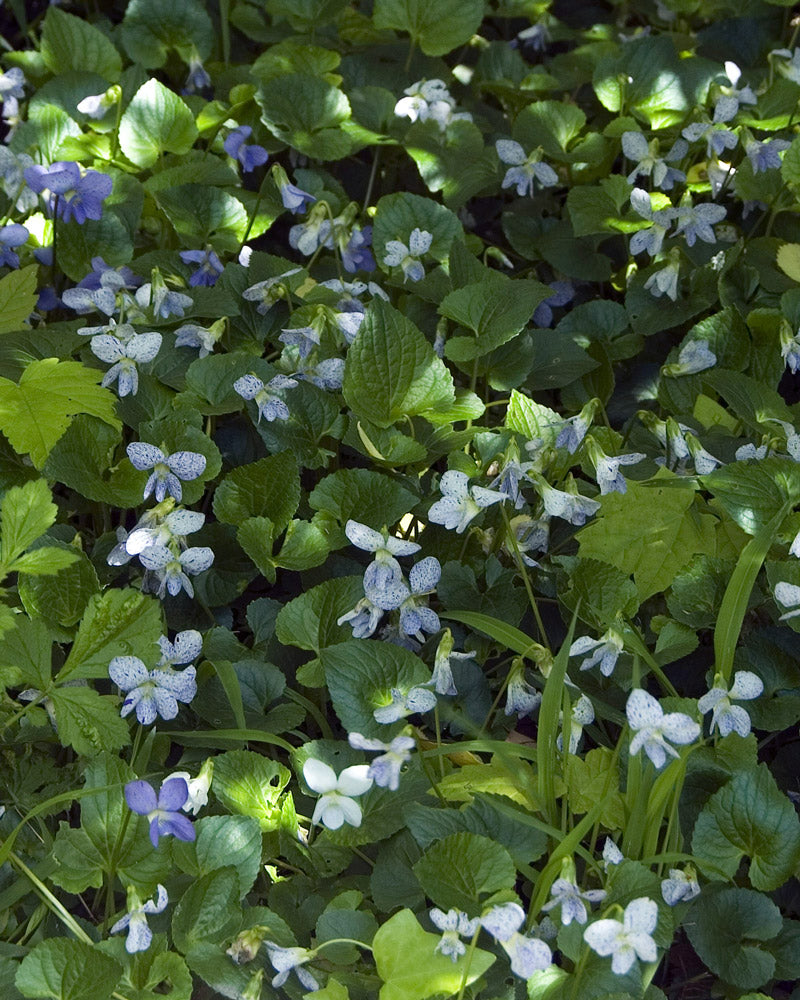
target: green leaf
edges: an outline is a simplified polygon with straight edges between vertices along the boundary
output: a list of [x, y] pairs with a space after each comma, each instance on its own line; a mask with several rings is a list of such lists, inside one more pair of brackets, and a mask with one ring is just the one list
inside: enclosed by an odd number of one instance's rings
[[214, 494], [213, 508], [216, 518], [226, 524], [240, 525], [248, 518], [268, 518], [275, 526], [276, 533], [283, 531], [296, 511], [300, 500], [300, 481], [296, 460], [290, 452], [285, 451], [275, 455], [271, 455], [252, 463], [235, 468], [222, 479]]
[[109, 265], [115, 267], [129, 263], [133, 256], [133, 242], [128, 228], [118, 215], [111, 211], [105, 211], [100, 220], [87, 219], [82, 225], [73, 220], [67, 223], [59, 222], [58, 264], [72, 280], [78, 282], [92, 269], [91, 261], [93, 257], [102, 256]]
[[479, 29], [484, 13], [484, 0], [438, 0], [434, 6], [422, 0], [375, 0], [373, 19], [376, 28], [388, 28], [409, 33], [413, 42], [428, 56], [441, 56], [466, 43]]
[[31, 576], [54, 576], [81, 558], [81, 554], [71, 546], [62, 543], [59, 547], [44, 545], [35, 548], [21, 556], [13, 564], [10, 571]]
[[570, 575], [570, 588], [563, 598], [565, 605], [573, 611], [576, 607], [579, 598], [581, 602], [580, 614], [583, 619], [594, 619], [598, 626], [604, 629], [613, 624], [620, 613], [631, 619], [639, 608], [639, 599], [636, 587], [627, 574], [616, 567], [593, 559], [580, 559]]
[[557, 437], [561, 419], [555, 411], [544, 405], [513, 389], [510, 398], [505, 417], [505, 426], [530, 440], [541, 438], [546, 446], [553, 446]]
[[347, 4], [347, 0], [266, 0], [266, 9], [274, 16], [287, 20], [292, 28], [298, 31], [309, 32], [313, 33], [316, 29], [334, 19]]
[[566, 772], [564, 776], [570, 808], [572, 812], [579, 815], [589, 812], [597, 802], [604, 801], [604, 808], [599, 820], [608, 830], [625, 829], [625, 811], [623, 798], [619, 791], [619, 776], [617, 763], [612, 751], [602, 746], [589, 751], [584, 758], [571, 753], [566, 759]]
[[243, 204], [238, 198], [226, 191], [200, 183], [188, 183], [157, 192], [156, 200], [178, 235], [191, 245], [198, 242], [202, 244], [211, 243], [216, 250], [230, 252], [237, 251], [248, 228], [248, 215]]
[[45, 622], [38, 620], [33, 621], [25, 615], [14, 615], [13, 627], [4, 632], [0, 644], [0, 673], [6, 672], [10, 682], [21, 683], [38, 691], [46, 691], [51, 685], [53, 639], [50, 630]]
[[711, 887], [697, 899], [685, 924], [692, 946], [711, 971], [739, 989], [755, 988], [768, 982], [775, 973], [775, 958], [761, 942], [769, 942], [777, 936], [783, 927], [779, 908], [766, 895], [743, 888], [725, 888], [715, 892]]
[[703, 483], [737, 524], [750, 534], [754, 534], [774, 518], [782, 508], [797, 503], [800, 498], [800, 468], [797, 463], [787, 458], [770, 457], [757, 462], [737, 462], [718, 469], [702, 478]]
[[[793, 243], [791, 244], [787, 243], [780, 246], [777, 253], [777, 263], [781, 270], [794, 281], [800, 284], [800, 244]], [[796, 143], [796, 147], [800, 151], [800, 143]]]
[[[68, 628], [74, 626], [81, 618], [91, 597], [100, 592], [100, 585], [93, 565], [85, 554], [67, 543], [54, 540], [48, 546], [35, 549], [14, 566], [20, 574], [18, 586], [21, 599], [29, 614], [41, 617], [52, 623]], [[58, 557], [68, 557], [68, 565], [51, 574], [47, 562], [52, 561], [54, 553]], [[43, 568], [45, 572], [30, 576], [31, 558], [39, 553], [45, 554], [44, 565], [37, 567], [33, 559], [34, 574]]]
[[487, 896], [504, 889], [512, 889], [516, 878], [516, 868], [510, 855], [506, 849], [488, 838], [467, 832], [460, 832], [446, 837], [428, 849], [414, 866], [413, 870], [427, 896], [438, 906], [446, 911], [455, 907], [473, 916], [479, 915], [484, 901], [481, 897]]
[[40, 52], [47, 68], [57, 75], [73, 70], [96, 73], [112, 84], [120, 78], [122, 64], [121, 57], [112, 42], [104, 33], [82, 18], [65, 12], [56, 7], [49, 7], [42, 28]]
[[195, 877], [211, 873], [227, 866], [235, 867], [239, 881], [239, 896], [243, 897], [253, 885], [261, 867], [261, 827], [257, 820], [248, 816], [207, 816], [195, 823], [196, 841], [192, 843], [176, 842], [173, 848], [173, 855], [176, 862], [184, 871]]
[[28, 327], [27, 321], [36, 306], [38, 295], [37, 287], [38, 265], [32, 264], [6, 274], [0, 281], [0, 334], [16, 331]]
[[103, 695], [88, 687], [64, 687], [57, 688], [50, 693], [60, 740], [66, 745], [73, 746], [77, 753], [89, 756], [104, 750], [117, 750], [130, 743], [128, 725], [120, 716], [116, 697]]
[[185, 153], [190, 150], [199, 134], [190, 109], [180, 97], [155, 79], [150, 79], [137, 90], [121, 119], [119, 130], [119, 143], [124, 154], [137, 166], [144, 168], [152, 167], [163, 152]]
[[160, 601], [131, 588], [109, 590], [91, 598], [68, 657], [58, 676], [58, 680], [107, 677], [108, 665], [111, 659], [120, 655], [136, 655], [151, 664], [159, 657], [158, 640], [163, 631]]
[[528, 152], [540, 146], [546, 155], [563, 159], [568, 146], [579, 134], [586, 123], [586, 116], [580, 108], [573, 104], [557, 101], [539, 101], [529, 105], [521, 111], [514, 121], [512, 135]]
[[95, 947], [82, 941], [60, 938], [52, 938], [38, 943], [23, 960], [16, 975], [16, 987], [26, 997], [53, 1000], [84, 1000], [87, 996], [87, 984], [91, 984], [92, 1000], [108, 1000], [118, 983], [123, 971], [121, 965]]
[[306, 155], [318, 160], [338, 160], [350, 154], [354, 145], [341, 127], [351, 114], [349, 101], [343, 92], [321, 77], [306, 73], [291, 73], [266, 81], [257, 91], [256, 98], [262, 110], [261, 120], [279, 139]]
[[232, 931], [240, 919], [241, 911], [239, 900], [239, 880], [236, 869], [232, 867], [225, 867], [202, 876], [187, 889], [175, 909], [172, 920], [172, 934], [175, 946], [182, 954], [186, 954], [193, 946], [207, 940], [218, 941]]
[[[385, 526], [392, 526], [418, 503], [418, 496], [399, 482], [373, 470], [365, 469], [340, 469], [323, 478], [309, 495], [309, 504], [313, 510], [325, 512], [332, 515], [343, 526], [348, 519], [354, 518], [378, 530]], [[348, 544], [343, 532], [338, 540], [341, 545]]]
[[30, 361], [17, 384], [6, 378], [0, 377], [0, 428], [18, 454], [29, 453], [35, 468], [41, 468], [50, 451], [69, 425], [71, 417], [78, 413], [88, 413], [117, 428], [122, 427], [115, 414], [116, 399], [112, 392], [98, 385], [102, 377], [102, 372], [90, 369], [79, 362], [48, 359]]
[[404, 192], [382, 196], [377, 204], [373, 232], [373, 242], [376, 260], [387, 271], [387, 266], [383, 264], [386, 243], [390, 240], [399, 240], [407, 244], [411, 232], [416, 228], [429, 232], [433, 238], [428, 255], [439, 261], [446, 261], [453, 241], [464, 238], [463, 227], [453, 212], [429, 198]]
[[19, 487], [13, 487], [6, 491], [0, 504], [0, 563], [7, 568], [37, 539], [54, 523], [58, 509], [51, 499], [51, 493], [44, 479], [30, 481]]
[[242, 549], [251, 559], [259, 571], [269, 582], [274, 583], [276, 577], [275, 566], [272, 555], [275, 532], [275, 525], [268, 517], [248, 517], [239, 524], [236, 535], [237, 540]]
[[491, 967], [495, 960], [493, 955], [479, 948], [453, 962], [450, 958], [434, 951], [440, 940], [440, 935], [425, 932], [411, 911], [403, 908], [380, 927], [373, 940], [373, 954], [378, 974], [383, 981], [378, 1000], [423, 1000], [435, 994], [451, 995], [457, 993], [463, 981], [468, 985], [478, 979]]
[[405, 648], [390, 643], [378, 643], [363, 639], [352, 639], [322, 650], [320, 654], [332, 703], [336, 713], [347, 732], [358, 732], [368, 737], [384, 737], [393, 730], [388, 726], [377, 722], [373, 716], [374, 709], [391, 702], [391, 688], [406, 690], [430, 680], [428, 669], [420, 659]]
[[156, 68], [164, 65], [169, 49], [175, 49], [187, 62], [195, 50], [201, 59], [205, 59], [211, 51], [215, 35], [211, 20], [200, 0], [172, 0], [168, 5], [161, 0], [132, 0], [127, 6], [121, 31], [123, 44], [131, 59], [146, 68]]
[[502, 281], [495, 279], [470, 284], [447, 295], [440, 305], [440, 313], [473, 332], [475, 337], [456, 336], [448, 339], [445, 346], [445, 356], [459, 362], [465, 362], [484, 355], [512, 339], [528, 324], [536, 307], [553, 294], [549, 286], [533, 280]]
[[749, 876], [753, 887], [768, 891], [776, 889], [790, 877], [800, 863], [800, 822], [790, 801], [778, 788], [766, 765], [762, 764], [753, 770], [736, 773], [708, 802], [696, 822], [692, 840], [692, 850], [704, 871], [711, 877], [719, 877], [720, 871], [727, 879], [734, 876], [744, 855], [750, 859]]
[[410, 127], [405, 140], [405, 150], [416, 163], [421, 177], [431, 193], [441, 191], [447, 207], [456, 210], [465, 204], [470, 198], [495, 181], [496, 173], [496, 158], [493, 150], [485, 145], [483, 135], [478, 127], [470, 121], [457, 120], [450, 123], [443, 135], [437, 123], [429, 119], [425, 122], [417, 121]]
[[452, 403], [454, 399], [453, 379], [443, 362], [436, 355], [432, 346], [412, 322], [383, 300], [376, 298], [369, 307], [356, 339], [349, 349], [343, 385], [345, 400], [357, 416], [384, 428], [407, 416], [424, 415], [426, 410]]
[[298, 572], [318, 566], [325, 562], [330, 549], [325, 532], [316, 523], [300, 520], [292, 520], [287, 527], [285, 538], [280, 550], [274, 558], [274, 565], [290, 570]]
[[244, 750], [233, 750], [215, 757], [212, 787], [215, 794], [225, 808], [242, 815], [257, 819], [264, 833], [278, 828], [281, 810], [280, 798], [291, 776], [287, 768], [255, 752]]
[[357, 601], [363, 597], [363, 581], [361, 577], [353, 576], [330, 579], [306, 591], [283, 606], [276, 619], [276, 636], [283, 645], [294, 646], [317, 653], [326, 646], [341, 642], [351, 637], [352, 631], [346, 623], [340, 626], [336, 624], [337, 619], [353, 608]]
[[666, 589], [695, 554], [715, 554], [714, 517], [693, 510], [695, 493], [690, 489], [671, 488], [666, 485], [649, 487], [630, 480], [626, 494], [613, 493], [600, 497], [601, 507], [594, 522], [578, 533], [581, 558], [592, 558], [616, 566], [627, 575], [632, 574], [641, 600]]

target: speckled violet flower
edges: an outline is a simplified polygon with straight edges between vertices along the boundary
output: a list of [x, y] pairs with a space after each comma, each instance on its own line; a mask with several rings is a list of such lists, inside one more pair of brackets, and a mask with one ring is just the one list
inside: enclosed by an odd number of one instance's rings
[[677, 362], [665, 365], [662, 369], [662, 375], [673, 377], [698, 373], [714, 366], [717, 362], [717, 357], [709, 348], [708, 340], [691, 340], [684, 345], [679, 353]]
[[166, 456], [162, 450], [153, 445], [142, 442], [133, 442], [126, 447], [127, 455], [135, 469], [140, 471], [153, 470], [146, 483], [143, 494], [144, 501], [153, 493], [157, 502], [161, 502], [168, 492], [177, 501], [182, 500], [182, 488], [180, 480], [191, 481], [202, 475], [206, 466], [206, 457], [199, 453], [188, 451], [179, 451]]
[[548, 968], [552, 961], [552, 951], [545, 942], [533, 937], [527, 937], [519, 933], [519, 928], [524, 924], [525, 912], [519, 904], [512, 902], [496, 906], [481, 918], [481, 925], [498, 941], [509, 956], [512, 973], [528, 980], [535, 972]]
[[763, 693], [764, 685], [761, 679], [755, 674], [749, 671], [737, 671], [734, 676], [734, 682], [729, 690], [721, 675], [717, 675], [714, 680], [714, 686], [698, 700], [698, 709], [703, 715], [712, 712], [710, 732], [717, 728], [723, 737], [734, 731], [743, 738], [750, 734], [751, 722], [748, 712], [740, 706], [731, 704], [732, 700], [752, 700], [757, 698]]
[[187, 842], [194, 841], [196, 837], [196, 832], [190, 820], [180, 812], [187, 799], [188, 789], [186, 781], [182, 778], [170, 778], [163, 783], [157, 797], [152, 785], [143, 780], [126, 783], [124, 791], [126, 801], [132, 812], [148, 817], [150, 837], [154, 847], [158, 847], [159, 837], [170, 835]]
[[402, 578], [402, 571], [396, 557], [414, 554], [420, 550], [420, 544], [392, 536], [384, 529], [381, 533], [350, 518], [345, 525], [345, 534], [351, 543], [362, 550], [373, 553], [375, 558], [365, 572], [364, 577], [365, 587], [380, 589], [390, 582], [396, 582]]
[[253, 374], [248, 374], [241, 377], [234, 382], [233, 388], [243, 399], [255, 401], [258, 412], [258, 423], [262, 416], [269, 422], [276, 420], [288, 420], [290, 415], [289, 409], [285, 401], [278, 396], [277, 392], [294, 387], [298, 384], [295, 379], [280, 375], [276, 375], [265, 384], [262, 380]]
[[145, 568], [155, 574], [157, 581], [154, 591], [160, 599], [168, 593], [175, 598], [183, 589], [190, 598], [194, 597], [194, 589], [189, 577], [196, 575], [210, 568], [214, 560], [214, 552], [208, 547], [197, 547], [189, 548], [177, 554], [163, 545], [150, 545], [139, 554], [140, 561]]
[[328, 829], [337, 830], [345, 823], [355, 827], [361, 826], [362, 811], [355, 798], [364, 794], [372, 786], [373, 780], [368, 775], [369, 769], [368, 765], [355, 765], [346, 768], [337, 776], [331, 767], [323, 762], [309, 757], [303, 765], [303, 778], [310, 789], [321, 796], [317, 802], [312, 817], [312, 824], [320, 823]]
[[118, 656], [111, 660], [108, 670], [110, 679], [126, 694], [120, 713], [123, 718], [135, 709], [138, 721], [143, 725], [151, 725], [159, 715], [166, 720], [174, 719], [178, 713], [178, 702], [189, 704], [197, 692], [195, 668], [191, 666], [180, 672], [160, 669], [148, 670], [142, 660], [134, 656]]
[[570, 657], [591, 653], [591, 655], [584, 658], [580, 664], [579, 670], [588, 670], [599, 663], [601, 675], [607, 677], [612, 674], [619, 656], [624, 648], [624, 642], [622, 634], [616, 629], [611, 627], [599, 639], [593, 640], [587, 636], [583, 636], [575, 640], [570, 647], [569, 653]]
[[409, 280], [415, 282], [421, 280], [425, 274], [424, 267], [420, 259], [429, 251], [432, 244], [433, 238], [430, 232], [416, 228], [411, 231], [408, 246], [398, 240], [390, 240], [385, 243], [383, 263], [388, 267], [401, 267], [405, 281]]
[[109, 930], [109, 934], [115, 934], [127, 928], [128, 932], [125, 948], [128, 953], [132, 954], [147, 950], [152, 942], [152, 932], [147, 923], [147, 915], [160, 913], [166, 908], [168, 901], [167, 889], [163, 885], [157, 884], [157, 899], [148, 899], [143, 905], [137, 891], [131, 886], [128, 890], [128, 913], [115, 923]]
[[469, 486], [469, 478], [464, 472], [449, 470], [442, 475], [439, 485], [442, 498], [431, 505], [428, 512], [428, 517], [431, 522], [441, 524], [448, 529], [455, 529], [457, 534], [463, 533], [470, 522], [484, 508], [507, 499], [506, 494], [475, 485]]
[[775, 585], [773, 593], [775, 601], [785, 607], [792, 609], [780, 616], [780, 622], [800, 615], [800, 586], [794, 585], [787, 582], [780, 582]]
[[501, 185], [503, 189], [516, 186], [518, 196], [533, 195], [534, 189], [534, 179], [543, 187], [555, 186], [558, 182], [558, 176], [552, 167], [541, 161], [541, 150], [538, 149], [527, 155], [519, 142], [507, 139], [498, 139], [495, 144], [498, 157], [502, 163], [509, 166]]
[[630, 745], [630, 753], [636, 755], [642, 748], [657, 769], [663, 767], [666, 762], [667, 755], [677, 758], [679, 755], [667, 741], [680, 745], [692, 744], [699, 736], [701, 731], [699, 724], [695, 722], [686, 714], [677, 712], [665, 714], [657, 700], [643, 689], [635, 689], [629, 696], [626, 706], [626, 713], [630, 729], [635, 732]]
[[411, 757], [410, 751], [417, 745], [412, 736], [400, 735], [392, 739], [390, 743], [385, 743], [381, 740], [368, 738], [359, 733], [351, 733], [348, 737], [349, 742], [352, 747], [368, 751], [384, 751], [381, 755], [373, 760], [368, 769], [367, 776], [372, 779], [377, 786], [397, 790], [402, 767]]
[[466, 953], [467, 947], [460, 939], [461, 937], [470, 938], [475, 934], [481, 924], [479, 918], [470, 919], [467, 914], [457, 909], [451, 909], [446, 913], [435, 907], [429, 911], [429, 916], [433, 924], [443, 933], [434, 951], [451, 958], [452, 962], [457, 962], [460, 957]]
[[101, 386], [105, 388], [118, 381], [118, 394], [122, 398], [128, 395], [136, 395], [139, 382], [137, 365], [153, 361], [160, 349], [162, 341], [162, 334], [155, 332], [135, 334], [125, 344], [115, 336], [109, 334], [93, 336], [90, 345], [92, 352], [101, 360], [112, 364], [101, 380]]
[[578, 885], [566, 878], [557, 878], [551, 887], [551, 893], [552, 899], [542, 907], [543, 912], [547, 912], [560, 905], [561, 923], [565, 926], [569, 925], [573, 920], [580, 924], [585, 924], [588, 918], [586, 903], [595, 903], [602, 902], [608, 894], [603, 890], [593, 890], [581, 891]]
[[424, 713], [433, 709], [437, 703], [436, 695], [428, 688], [418, 684], [406, 691], [396, 688], [391, 688], [391, 701], [373, 710], [373, 716], [376, 721], [382, 724], [389, 724], [413, 714]]
[[282, 947], [270, 941], [264, 941], [270, 961], [277, 974], [270, 983], [275, 990], [281, 987], [287, 980], [291, 971], [295, 972], [301, 985], [306, 991], [314, 992], [320, 989], [319, 983], [311, 973], [302, 966], [314, 957], [314, 952], [300, 947]]
[[661, 889], [663, 899], [670, 906], [674, 906], [683, 901], [687, 902], [695, 898], [700, 893], [700, 889], [694, 868], [689, 864], [685, 872], [679, 869], [669, 869], [669, 878], [662, 880]]
[[602, 919], [591, 924], [584, 932], [584, 939], [597, 954], [603, 957], [612, 956], [612, 971], [619, 976], [627, 973], [638, 959], [647, 962], [655, 962], [657, 958], [657, 948], [651, 933], [656, 929], [658, 918], [658, 906], [652, 899], [641, 897], [630, 902], [625, 908], [622, 921], [611, 919]]

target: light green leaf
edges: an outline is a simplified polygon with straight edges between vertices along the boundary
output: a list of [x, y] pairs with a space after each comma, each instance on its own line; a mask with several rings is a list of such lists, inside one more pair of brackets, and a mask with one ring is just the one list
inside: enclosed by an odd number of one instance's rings
[[615, 622], [617, 615], [621, 613], [631, 619], [640, 605], [636, 587], [627, 574], [616, 567], [593, 559], [580, 559], [570, 575], [570, 589], [563, 596], [564, 603], [571, 611], [576, 608], [578, 599], [581, 600], [580, 615], [585, 620], [593, 621], [604, 629]]
[[122, 974], [122, 966], [112, 958], [91, 945], [80, 941], [59, 937], [39, 942], [23, 960], [16, 975], [16, 987], [26, 997], [53, 1000], [87, 1000], [87, 984], [91, 984], [92, 1000], [108, 1000], [117, 985]]
[[530, 104], [515, 118], [512, 135], [529, 152], [540, 146], [545, 154], [563, 159], [563, 155], [571, 141], [577, 137], [586, 123], [586, 117], [582, 110], [574, 104], [557, 101], [540, 101]]
[[555, 411], [514, 389], [511, 394], [505, 417], [505, 426], [531, 440], [541, 438], [546, 446], [554, 445], [561, 422], [561, 418]]
[[380, 1000], [423, 1000], [435, 994], [451, 995], [457, 993], [464, 981], [469, 985], [485, 973], [495, 961], [495, 956], [479, 948], [474, 949], [469, 956], [462, 956], [454, 963], [450, 958], [435, 951], [441, 935], [424, 932], [411, 910], [402, 909], [380, 927], [373, 941], [373, 954], [378, 973], [384, 983], [380, 991]]
[[[20, 596], [28, 613], [66, 628], [71, 628], [80, 620], [91, 597], [101, 591], [96, 571], [85, 553], [66, 543], [52, 540], [51, 544], [33, 550], [15, 564], [15, 569], [20, 573], [18, 584]], [[53, 571], [50, 564], [60, 557], [68, 559], [67, 565], [59, 570]], [[42, 565], [37, 566], [34, 556], [43, 553]], [[31, 563], [34, 573], [30, 574]]]
[[666, 485], [649, 487], [630, 481], [626, 494], [613, 493], [600, 497], [601, 507], [594, 521], [578, 533], [581, 558], [592, 558], [616, 566], [627, 575], [632, 574], [642, 600], [667, 588], [680, 570], [697, 554], [715, 554], [714, 517], [693, 510], [695, 493], [690, 489], [672, 488]]
[[769, 982], [775, 971], [775, 958], [762, 943], [772, 941], [782, 929], [781, 911], [766, 895], [743, 888], [725, 888], [718, 891], [704, 891], [694, 904], [686, 928], [693, 947], [711, 971], [739, 989], [755, 988]]
[[318, 566], [324, 563], [330, 550], [326, 535], [316, 523], [300, 520], [292, 520], [288, 525], [284, 541], [274, 560], [275, 565], [289, 570], [298, 572]]
[[392, 29], [409, 33], [413, 42], [418, 45], [425, 54], [431, 56], [441, 56], [466, 43], [479, 29], [484, 13], [484, 0], [439, 0], [434, 4], [421, 0], [375, 0], [373, 20], [376, 27]]
[[71, 546], [66, 545], [59, 547], [43, 545], [26, 553], [14, 561], [9, 571], [32, 576], [53, 576], [80, 559], [81, 554]]
[[597, 802], [604, 801], [604, 809], [600, 817], [600, 823], [609, 830], [624, 828], [625, 820], [624, 802], [619, 790], [619, 775], [615, 757], [608, 748], [600, 747], [589, 751], [584, 758], [571, 753], [566, 759], [566, 772], [564, 776], [570, 808], [573, 813], [580, 815], [589, 812]]
[[38, 691], [44, 691], [49, 688], [51, 681], [53, 638], [45, 622], [38, 620], [33, 621], [23, 614], [13, 617], [13, 628], [4, 631], [0, 645], [0, 673], [5, 673], [9, 678], [9, 683], [19, 683], [33, 688]]
[[352, 141], [340, 127], [351, 115], [350, 103], [343, 92], [326, 80], [308, 73], [292, 73], [265, 81], [257, 91], [256, 98], [262, 110], [261, 120], [279, 139], [306, 155], [318, 160], [337, 160], [349, 155], [353, 148]]
[[101, 31], [86, 20], [61, 10], [57, 7], [49, 7], [42, 28], [40, 51], [46, 65], [55, 75], [73, 70], [95, 73], [112, 83], [119, 79], [122, 66], [121, 57], [110, 39]]
[[0, 507], [0, 562], [7, 567], [54, 523], [58, 509], [52, 501], [50, 492], [45, 479], [29, 481], [20, 487], [13, 487], [4, 494]]
[[800, 465], [788, 458], [769, 457], [758, 462], [736, 463], [721, 468], [701, 478], [703, 483], [736, 523], [750, 534], [754, 534], [775, 517], [784, 506], [793, 504], [800, 500]]
[[71, 417], [78, 413], [88, 413], [117, 428], [122, 427], [115, 414], [115, 397], [112, 392], [98, 385], [102, 377], [102, 372], [87, 368], [82, 363], [50, 358], [29, 362], [17, 384], [6, 378], [0, 378], [0, 428], [18, 454], [29, 453], [35, 468], [41, 468], [50, 451], [69, 425]]
[[321, 650], [320, 654], [332, 703], [336, 713], [347, 732], [358, 732], [368, 737], [383, 737], [394, 732], [391, 726], [375, 722], [373, 710], [390, 702], [392, 688], [407, 690], [430, 680], [429, 671], [421, 659], [403, 647], [387, 643], [379, 643], [364, 639], [352, 639]]
[[279, 824], [281, 809], [280, 798], [291, 777], [290, 771], [282, 765], [252, 751], [234, 750], [215, 757], [212, 787], [214, 793], [225, 808], [237, 813], [257, 819], [263, 832], [275, 830]]
[[384, 428], [407, 416], [424, 415], [426, 410], [450, 404], [455, 399], [452, 377], [443, 362], [436, 356], [432, 346], [413, 323], [387, 303], [376, 298], [369, 307], [356, 339], [349, 349], [343, 387], [344, 398], [357, 416]]
[[528, 324], [536, 307], [543, 301], [552, 295], [552, 290], [538, 281], [529, 280], [505, 281], [495, 279], [470, 284], [447, 295], [440, 305], [440, 313], [473, 332], [475, 337], [458, 336], [448, 338], [445, 347], [446, 356], [457, 362], [468, 361], [486, 354], [512, 339]]
[[711, 877], [718, 877], [721, 871], [728, 879], [734, 876], [744, 856], [750, 858], [749, 875], [753, 887], [768, 891], [776, 889], [790, 877], [800, 863], [800, 821], [790, 801], [778, 788], [766, 765], [761, 764], [753, 770], [736, 773], [708, 802], [696, 822], [692, 840], [692, 849], [702, 868]]
[[241, 525], [245, 519], [254, 517], [267, 518], [275, 525], [275, 531], [280, 532], [286, 527], [297, 509], [300, 499], [300, 480], [296, 461], [291, 452], [285, 451], [275, 455], [270, 455], [255, 462], [235, 468], [225, 476], [215, 491], [213, 505], [214, 513], [218, 520], [228, 524]]
[[[794, 281], [800, 283], [800, 244], [791, 244], [787, 243], [780, 246], [777, 253], [777, 263], [781, 270]], [[796, 146], [800, 151], [800, 142]], [[0, 285], [0, 290], [2, 290], [2, 285]]]
[[120, 655], [137, 655], [151, 666], [159, 656], [158, 639], [163, 630], [159, 600], [133, 589], [111, 589], [91, 599], [68, 657], [58, 676], [60, 682], [66, 679], [107, 677], [108, 665], [111, 659]]
[[28, 327], [27, 321], [35, 307], [38, 296], [37, 286], [38, 264], [31, 264], [20, 269], [12, 271], [0, 279], [0, 334], [16, 331]]
[[412, 868], [427, 896], [439, 907], [446, 911], [456, 907], [472, 916], [480, 915], [484, 897], [504, 889], [513, 889], [517, 871], [509, 853], [503, 846], [485, 837], [468, 832], [459, 832], [446, 837], [430, 847]]
[[187, 153], [199, 134], [190, 109], [180, 97], [155, 79], [150, 79], [138, 89], [122, 116], [119, 129], [119, 140], [121, 149], [131, 162], [142, 168], [152, 167], [163, 152]]
[[89, 687], [64, 687], [55, 688], [51, 694], [59, 737], [63, 744], [73, 746], [77, 753], [89, 756], [104, 750], [117, 750], [130, 743], [127, 723], [120, 718], [118, 702], [115, 696], [102, 696]]

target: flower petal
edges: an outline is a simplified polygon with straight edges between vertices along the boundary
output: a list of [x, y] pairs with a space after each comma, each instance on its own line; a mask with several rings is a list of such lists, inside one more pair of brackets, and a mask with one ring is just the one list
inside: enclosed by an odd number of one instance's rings
[[166, 780], [161, 787], [158, 798], [158, 808], [166, 810], [176, 810], [181, 808], [184, 804], [188, 796], [188, 786], [185, 779], [172, 777]]
[[306, 783], [311, 790], [318, 793], [328, 793], [334, 791], [337, 786], [336, 774], [328, 764], [313, 758], [308, 758], [303, 765], [303, 777]]
[[108, 670], [110, 679], [122, 690], [127, 692], [149, 680], [150, 675], [142, 660], [134, 656], [117, 656], [110, 661]]
[[339, 776], [336, 786], [336, 791], [345, 796], [358, 796], [363, 794], [368, 791], [372, 784], [372, 779], [368, 777], [369, 765], [354, 765], [344, 769]]

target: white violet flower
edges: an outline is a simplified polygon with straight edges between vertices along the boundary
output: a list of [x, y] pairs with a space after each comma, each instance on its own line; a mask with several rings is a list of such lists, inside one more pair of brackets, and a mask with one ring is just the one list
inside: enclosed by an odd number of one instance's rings
[[674, 712], [665, 715], [658, 701], [651, 695], [642, 689], [635, 689], [629, 696], [626, 706], [626, 714], [630, 728], [635, 732], [630, 745], [630, 753], [635, 756], [642, 748], [657, 769], [663, 768], [668, 754], [676, 758], [680, 756], [667, 741], [679, 745], [686, 745], [695, 741], [701, 733], [700, 726], [684, 713]]
[[595, 952], [603, 957], [612, 956], [612, 971], [619, 976], [628, 972], [634, 964], [637, 958], [646, 962], [654, 962], [657, 957], [657, 949], [652, 934], [656, 927], [658, 919], [658, 906], [654, 901], [646, 897], [641, 897], [630, 902], [625, 908], [622, 921], [611, 919], [602, 919], [591, 924], [584, 932], [584, 939]]
[[321, 796], [317, 802], [312, 817], [312, 824], [320, 823], [328, 829], [337, 831], [345, 822], [355, 827], [360, 826], [362, 819], [362, 809], [355, 799], [369, 790], [372, 785], [372, 778], [368, 776], [369, 765], [356, 765], [345, 768], [338, 776], [330, 766], [319, 760], [308, 758], [303, 765], [303, 777], [309, 788]]

